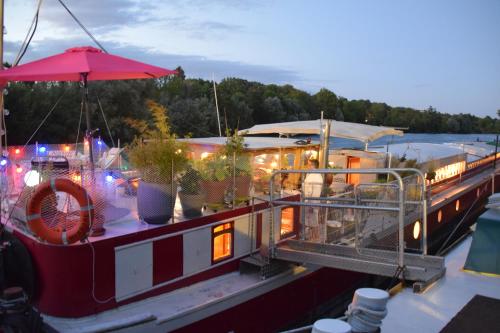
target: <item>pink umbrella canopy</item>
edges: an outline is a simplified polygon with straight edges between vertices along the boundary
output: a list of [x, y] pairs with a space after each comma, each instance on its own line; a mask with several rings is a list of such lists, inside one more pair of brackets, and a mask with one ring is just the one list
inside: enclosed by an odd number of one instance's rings
[[105, 53], [101, 50], [90, 46], [71, 48], [62, 53], [11, 68], [0, 71], [0, 82], [11, 81], [83, 81], [85, 75], [87, 81], [102, 80], [117, 80], [151, 78], [157, 78], [168, 75], [177, 74], [177, 71], [170, 70], [129, 59]]

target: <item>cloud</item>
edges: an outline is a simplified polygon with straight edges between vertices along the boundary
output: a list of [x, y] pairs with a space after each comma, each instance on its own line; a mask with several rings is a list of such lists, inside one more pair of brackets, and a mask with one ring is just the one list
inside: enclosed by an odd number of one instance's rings
[[[79, 20], [87, 27], [102, 32], [108, 29], [125, 25], [133, 25], [142, 23], [150, 17], [155, 8], [154, 1], [144, 1], [140, 3], [132, 0], [100, 0], [68, 1], [63, 2]], [[50, 0], [44, 2], [42, 6], [40, 15], [42, 20], [47, 20], [60, 28], [69, 29], [74, 28], [79, 28], [74, 20], [57, 0]]]
[[[198, 55], [183, 55], [160, 52], [152, 52], [145, 49], [130, 45], [107, 42], [105, 46], [108, 52], [155, 65], [172, 69], [181, 66], [188, 77], [208, 79], [211, 80], [213, 74], [217, 81], [229, 77], [235, 77], [264, 83], [285, 84], [294, 84], [302, 81], [303, 79], [298, 73], [292, 70], [278, 68], [273, 66], [249, 64], [241, 62], [211, 59]], [[48, 39], [40, 41], [32, 42], [24, 58], [22, 60], [20, 64], [51, 55], [62, 52], [66, 49], [77, 46], [90, 45], [89, 41], [77, 39], [70, 40]], [[6, 50], [6, 61], [12, 62], [19, 48], [19, 43], [6, 42], [5, 46]]]

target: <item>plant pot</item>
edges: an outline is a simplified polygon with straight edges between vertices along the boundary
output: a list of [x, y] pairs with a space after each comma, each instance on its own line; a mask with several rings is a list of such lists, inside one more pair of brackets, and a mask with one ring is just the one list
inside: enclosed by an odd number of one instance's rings
[[179, 194], [180, 202], [182, 207], [183, 213], [185, 217], [194, 217], [201, 216], [202, 214], [201, 210], [203, 206], [205, 199], [205, 194], [186, 194], [180, 190]]
[[199, 182], [205, 195], [205, 202], [210, 205], [219, 205], [224, 204], [225, 192], [228, 187], [229, 183], [229, 178], [221, 181], [213, 181], [203, 180]]
[[235, 199], [246, 199], [248, 198], [250, 193], [251, 177], [247, 175], [248, 176], [239, 176], [235, 178]]
[[140, 180], [137, 192], [137, 208], [139, 217], [149, 224], [165, 224], [172, 216], [173, 208], [175, 204], [175, 200], [177, 193], [177, 184], [162, 184], [150, 183]]

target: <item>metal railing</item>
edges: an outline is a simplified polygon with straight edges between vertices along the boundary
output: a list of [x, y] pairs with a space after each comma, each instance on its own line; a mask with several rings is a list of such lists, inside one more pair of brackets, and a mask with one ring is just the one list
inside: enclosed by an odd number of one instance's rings
[[[399, 168], [389, 169], [375, 169], [325, 169], [303, 170], [278, 170], [273, 172], [269, 183], [270, 191], [271, 221], [269, 239], [269, 250], [271, 258], [277, 246], [275, 239], [275, 217], [274, 206], [286, 206], [301, 207], [301, 237], [303, 237], [305, 228], [304, 210], [308, 207], [339, 209], [349, 209], [357, 211], [373, 211], [393, 213], [397, 213], [397, 262], [399, 266], [404, 267], [404, 259], [405, 243], [404, 236], [406, 205], [422, 205], [422, 229], [421, 246], [423, 255], [427, 255], [427, 208], [426, 187], [424, 175], [419, 169], [403, 169]], [[342, 174], [377, 175], [381, 174], [390, 175], [395, 179], [393, 183], [382, 184], [378, 183], [357, 185], [357, 187], [367, 185], [384, 186], [397, 191], [397, 199], [361, 199], [354, 194], [354, 198], [342, 196], [326, 196], [324, 190], [325, 186], [323, 182], [322, 194], [318, 196], [305, 196], [304, 191], [304, 185], [301, 190], [299, 201], [284, 200], [281, 196], [276, 197], [275, 182], [276, 177], [280, 177], [284, 174], [299, 174], [303, 176], [302, 179], [308, 174], [321, 174], [324, 180], [326, 174]], [[417, 188], [420, 188], [420, 200], [406, 200], [406, 190], [405, 181], [399, 174], [403, 172], [416, 174]], [[351, 197], [353, 192], [347, 192]]]

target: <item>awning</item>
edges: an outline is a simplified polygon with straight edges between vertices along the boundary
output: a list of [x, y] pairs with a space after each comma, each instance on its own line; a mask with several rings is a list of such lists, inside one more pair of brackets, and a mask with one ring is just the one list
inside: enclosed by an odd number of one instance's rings
[[[376, 126], [354, 123], [331, 120], [331, 124], [330, 137], [336, 137], [357, 140], [366, 143], [373, 141], [383, 136], [392, 135], [403, 136], [403, 131], [390, 127]], [[278, 123], [264, 124], [256, 125], [248, 129], [240, 130], [238, 134], [243, 134], [245, 133], [250, 135], [263, 134], [274, 134], [287, 135], [304, 134], [319, 135], [321, 128], [321, 120], [298, 121]], [[327, 121], [325, 118], [323, 122]]]

